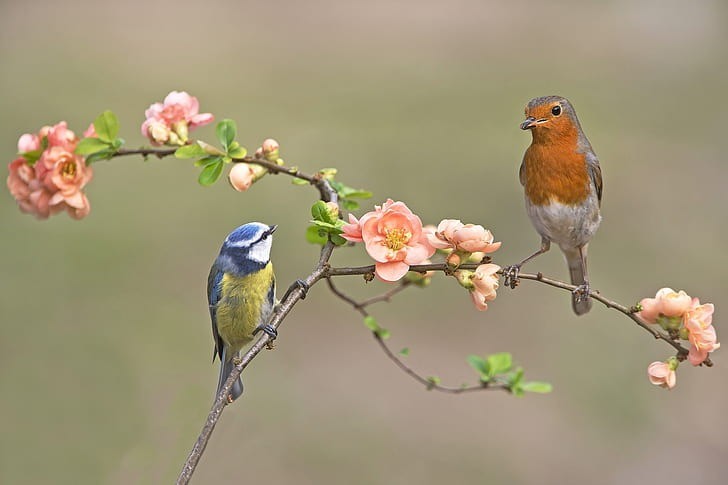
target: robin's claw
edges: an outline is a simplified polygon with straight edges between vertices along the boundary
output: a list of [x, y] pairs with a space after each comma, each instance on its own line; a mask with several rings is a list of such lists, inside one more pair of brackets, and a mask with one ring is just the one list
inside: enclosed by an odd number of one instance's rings
[[502, 274], [504, 279], [504, 286], [511, 287], [509, 288], [514, 289], [519, 283], [520, 264], [515, 264], [513, 265], [504, 267], [502, 270]]
[[585, 283], [575, 288], [572, 292], [576, 298], [575, 302], [580, 303], [578, 302], [588, 301], [591, 289], [588, 283]]

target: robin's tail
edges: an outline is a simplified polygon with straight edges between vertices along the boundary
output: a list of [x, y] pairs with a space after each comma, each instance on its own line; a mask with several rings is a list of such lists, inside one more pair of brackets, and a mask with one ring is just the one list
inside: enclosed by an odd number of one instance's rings
[[[233, 369], [234, 365], [231, 357], [229, 361], [227, 355], [226, 355], [229, 349], [224, 348], [221, 360], [220, 373], [216, 396], [220, 393], [225, 383]], [[237, 399], [243, 392], [243, 384], [241, 379], [239, 376], [230, 391], [230, 397], [233, 400]]]
[[[572, 285], [579, 286], [588, 282], [586, 257], [587, 255], [587, 244], [580, 249], [573, 249], [563, 250], [568, 266]], [[590, 297], [582, 298], [575, 292], [572, 296], [572, 307], [575, 314], [582, 315], [590, 311], [592, 305], [592, 301]]]

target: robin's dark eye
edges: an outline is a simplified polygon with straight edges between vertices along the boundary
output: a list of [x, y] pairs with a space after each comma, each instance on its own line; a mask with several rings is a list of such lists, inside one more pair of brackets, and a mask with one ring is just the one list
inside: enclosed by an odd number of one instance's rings
[[557, 105], [553, 107], [551, 111], [554, 116], [558, 116], [561, 114], [562, 110], [561, 106], [559, 105]]

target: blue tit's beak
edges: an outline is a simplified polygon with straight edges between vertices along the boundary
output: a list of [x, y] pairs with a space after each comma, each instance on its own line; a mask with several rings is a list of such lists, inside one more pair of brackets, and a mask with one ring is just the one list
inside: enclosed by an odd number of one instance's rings
[[274, 224], [274, 225], [269, 226], [269, 228], [266, 232], [266, 236], [269, 236], [273, 234], [276, 230], [278, 226]]

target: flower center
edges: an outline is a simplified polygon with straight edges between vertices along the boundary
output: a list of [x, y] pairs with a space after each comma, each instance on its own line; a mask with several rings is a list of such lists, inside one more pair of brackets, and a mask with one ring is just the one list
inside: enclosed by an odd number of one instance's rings
[[75, 178], [77, 171], [76, 163], [72, 159], [62, 164], [61, 171], [61, 175], [67, 179], [71, 179]]
[[403, 248], [409, 240], [412, 235], [403, 228], [389, 228], [385, 230], [385, 241], [386, 245], [390, 250], [397, 251]]

